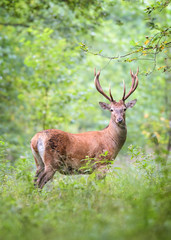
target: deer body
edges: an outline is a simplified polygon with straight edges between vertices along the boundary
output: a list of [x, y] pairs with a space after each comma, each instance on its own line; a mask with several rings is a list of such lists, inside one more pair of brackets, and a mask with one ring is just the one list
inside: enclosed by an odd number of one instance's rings
[[[31, 141], [31, 146], [34, 157], [38, 156], [39, 162], [38, 162], [43, 168], [48, 165], [51, 166], [54, 171], [57, 170], [61, 173], [66, 174], [72, 174], [83, 173], [85, 172], [78, 169], [86, 163], [84, 160], [88, 156], [89, 158], [93, 158], [97, 162], [101, 160], [100, 155], [107, 151], [107, 159], [110, 160], [115, 159], [115, 158], [122, 147], [126, 139], [126, 126], [123, 128], [114, 125], [116, 124], [111, 122], [108, 127], [100, 131], [93, 131], [77, 134], [73, 134], [54, 129], [45, 130], [36, 134]], [[101, 165], [98, 166], [101, 167]]]
[[[127, 132], [125, 120], [125, 112], [126, 108], [131, 107], [135, 104], [136, 100], [131, 101], [126, 105], [124, 101], [125, 91], [124, 87], [124, 95], [122, 99], [118, 102], [114, 101], [110, 90], [110, 98], [104, 93], [101, 87], [98, 79], [100, 72], [96, 75], [95, 73], [95, 83], [97, 90], [107, 98], [111, 103], [110, 105], [105, 103], [100, 103], [100, 105], [103, 109], [107, 109], [111, 111], [111, 119], [109, 125], [105, 129], [98, 131], [92, 131], [83, 133], [75, 134], [65, 132], [60, 130], [54, 129], [50, 129], [39, 132], [32, 138], [31, 143], [31, 147], [34, 158], [36, 163], [37, 169], [35, 178], [35, 182], [38, 187], [42, 188], [45, 184], [45, 183], [51, 179], [56, 171], [57, 171], [63, 174], [84, 174], [85, 172], [81, 167], [86, 166], [86, 158], [93, 159], [90, 161], [94, 162], [92, 169], [89, 173], [93, 172], [95, 170], [99, 171], [99, 177], [103, 177], [108, 169], [108, 163], [113, 159], [115, 159], [118, 153], [122, 147], [126, 139]], [[103, 161], [105, 152], [107, 152], [107, 156], [105, 156], [109, 162]], [[134, 77], [134, 86], [137, 75], [132, 74]]]

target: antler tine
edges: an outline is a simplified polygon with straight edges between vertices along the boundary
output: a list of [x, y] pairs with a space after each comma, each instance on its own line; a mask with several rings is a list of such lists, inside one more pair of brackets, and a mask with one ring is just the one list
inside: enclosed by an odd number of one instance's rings
[[[139, 68], [138, 66], [136, 74], [133, 74], [134, 80], [134, 84], [133, 91], [135, 91], [136, 87], [137, 89], [138, 83], [138, 78]], [[136, 79], [136, 83], [135, 81]]]
[[139, 71], [139, 67], [137, 67], [137, 73], [134, 75], [138, 76]]
[[[138, 78], [139, 68], [137, 68], [137, 73], [135, 74], [134, 75], [133, 70], [132, 72], [130, 68], [130, 72], [132, 79], [132, 84], [130, 90], [126, 96], [125, 95], [124, 93], [123, 96], [122, 100], [125, 101], [136, 89], [138, 85]], [[125, 92], [125, 89], [124, 90]]]
[[131, 89], [133, 89], [135, 84], [135, 76], [133, 72], [133, 70], [132, 72], [130, 68], [131, 78], [132, 76], [132, 82]]
[[100, 84], [99, 80], [100, 70], [95, 76], [94, 83], [95, 81], [95, 86], [98, 92], [99, 92], [107, 99], [111, 102], [113, 101], [113, 98], [111, 98], [105, 94]]
[[109, 94], [112, 101], [113, 102], [115, 102], [112, 95], [111, 91], [111, 87], [109, 85]]
[[94, 68], [94, 76], [96, 76], [96, 68]]
[[124, 80], [123, 81], [124, 90], [122, 100], [124, 101], [125, 96], [126, 92], [126, 88]]

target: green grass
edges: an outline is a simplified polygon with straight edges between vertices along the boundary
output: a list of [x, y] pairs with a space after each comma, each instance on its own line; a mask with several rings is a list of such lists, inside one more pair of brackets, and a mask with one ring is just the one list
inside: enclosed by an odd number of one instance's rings
[[57, 173], [54, 178], [54, 181], [50, 183], [41, 191], [33, 187], [32, 179], [34, 174], [34, 160], [29, 158], [20, 158], [13, 168], [3, 159], [1, 162], [0, 211], [0, 240], [14, 240], [47, 239], [51, 240], [55, 239], [70, 240], [81, 239], [79, 240], [96, 239], [100, 240], [109, 239], [129, 239], [133, 240], [150, 239], [159, 239], [164, 240], [169, 239], [169, 234], [171, 234], [170, 208], [169, 183], [168, 172], [161, 168], [159, 170], [154, 161], [149, 157], [136, 156], [136, 162], [121, 165], [121, 167], [115, 168], [115, 163], [105, 180], [98, 181], [92, 176], [63, 176]]

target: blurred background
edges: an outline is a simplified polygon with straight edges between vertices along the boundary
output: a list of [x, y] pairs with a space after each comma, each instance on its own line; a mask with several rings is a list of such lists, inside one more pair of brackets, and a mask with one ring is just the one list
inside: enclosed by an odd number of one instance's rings
[[26, 152], [30, 152], [30, 140], [35, 133], [44, 129], [55, 128], [74, 133], [103, 129], [108, 125], [111, 113], [101, 110], [98, 101], [107, 101], [96, 90], [94, 84], [94, 68], [101, 71], [100, 80], [103, 88], [107, 93], [110, 84], [113, 96], [118, 102], [123, 94], [123, 79], [128, 91], [131, 85], [130, 68], [135, 72], [139, 66], [139, 87], [129, 100], [137, 97], [138, 101], [134, 108], [127, 111], [127, 122], [128, 134], [127, 141], [120, 154], [127, 154], [128, 145], [139, 145], [148, 151], [155, 152], [156, 160], [163, 163], [167, 161], [169, 150], [171, 146], [171, 130], [169, 124], [171, 117], [170, 113], [171, 107], [170, 93], [171, 89], [170, 74], [170, 58], [171, 54], [169, 38], [170, 34], [170, 22], [171, 18], [169, 1], [117, 1], [113, 0], [101, 1], [87, 0], [77, 1], [68, 0], [62, 1], [55, 0], [47, 1], [38, 0], [16, 1], [1, 0], [0, 5], [0, 122], [1, 140], [8, 145], [8, 159], [14, 161]]

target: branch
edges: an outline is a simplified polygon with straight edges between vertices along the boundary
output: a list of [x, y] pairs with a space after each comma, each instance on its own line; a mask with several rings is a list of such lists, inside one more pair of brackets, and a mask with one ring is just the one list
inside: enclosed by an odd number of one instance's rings
[[111, 57], [103, 55], [100, 53], [96, 53], [88, 50], [88, 48], [84, 45], [86, 44], [81, 43], [81, 46], [80, 46], [83, 51], [90, 54], [102, 57], [110, 60], [123, 58], [133, 54], [138, 52], [137, 51], [137, 50], [131, 52], [120, 56], [117, 56]]
[[[81, 46], [80, 46], [83, 51], [90, 54], [98, 56], [111, 60], [117, 59], [124, 58], [133, 54], [140, 52], [140, 50], [148, 50], [152, 49], [155, 50], [156, 48], [156, 52], [154, 53], [149, 53], [151, 54], [155, 54], [155, 55], [159, 53], [161, 51], [157, 51], [158, 47], [158, 45], [155, 45], [155, 47], [151, 46], [150, 47], [146, 47], [140, 46], [138, 49], [126, 54], [119, 56], [115, 56], [111, 57], [103, 55], [100, 53], [96, 53], [88, 50], [88, 49], [85, 44], [81, 43]], [[164, 45], [170, 47], [171, 42], [169, 42]]]
[[4, 23], [0, 22], [0, 25], [6, 26], [10, 26], [19, 27], [17, 26], [23, 27], [27, 27], [25, 28], [29, 27], [29, 25], [21, 23]]

